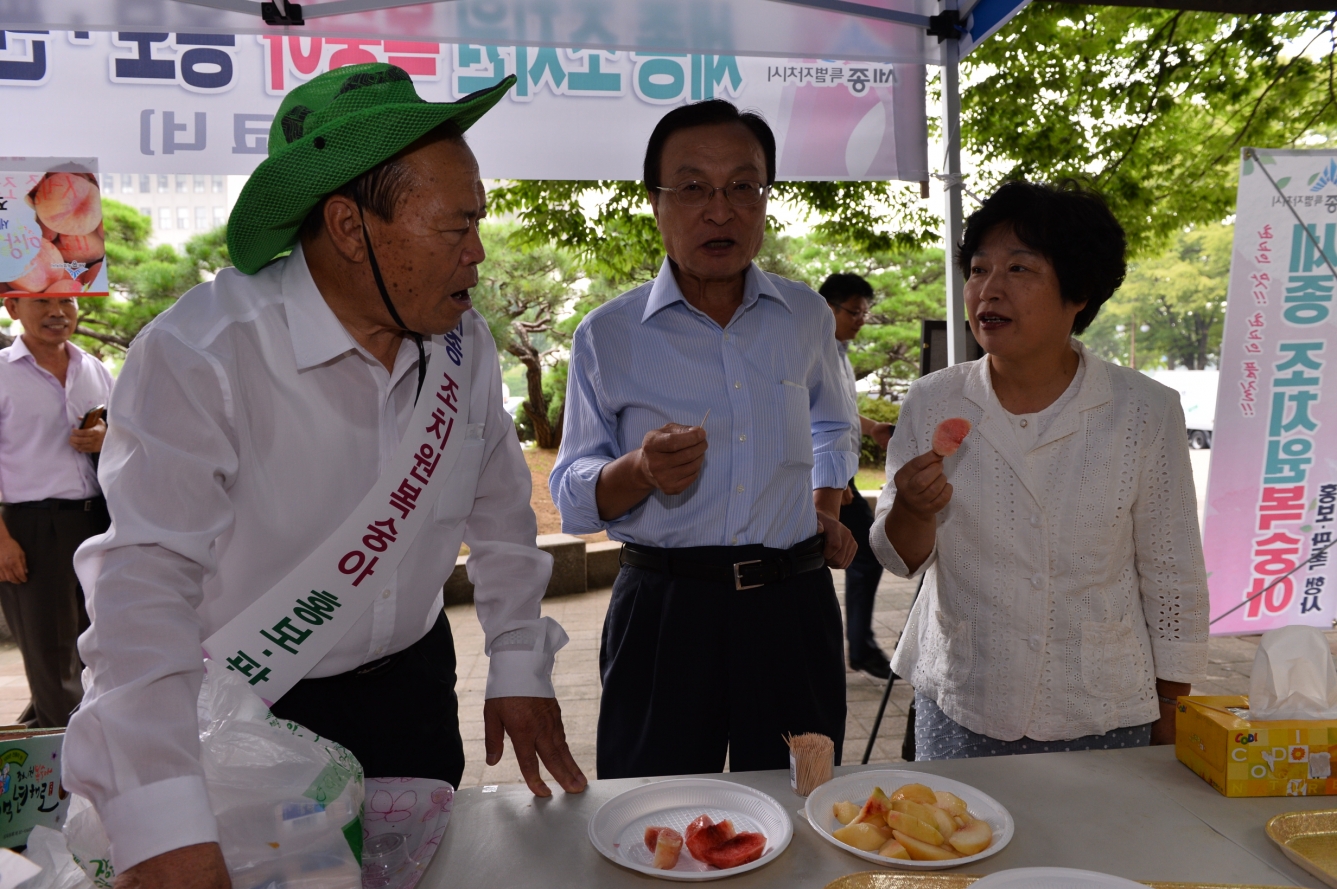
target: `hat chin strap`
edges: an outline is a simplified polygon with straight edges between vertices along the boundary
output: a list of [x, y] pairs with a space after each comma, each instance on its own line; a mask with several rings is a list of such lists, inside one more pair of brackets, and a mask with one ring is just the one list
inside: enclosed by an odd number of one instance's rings
[[426, 358], [422, 334], [409, 329], [398, 313], [388, 293], [373, 249], [365, 222], [365, 213], [360, 202], [355, 199], [359, 211], [362, 234], [376, 285], [383, 301], [392, 319], [399, 328], [413, 338], [417, 346], [419, 357], [417, 390], [415, 394], [415, 406], [420, 395], [426, 373]]

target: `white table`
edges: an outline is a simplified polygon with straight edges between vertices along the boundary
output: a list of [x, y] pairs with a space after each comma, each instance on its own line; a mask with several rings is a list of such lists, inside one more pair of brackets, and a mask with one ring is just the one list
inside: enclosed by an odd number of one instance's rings
[[[1227, 799], [1177, 761], [1171, 746], [1135, 750], [1064, 753], [894, 765], [842, 767], [838, 773], [890, 767], [930, 772], [968, 783], [999, 800], [1013, 815], [1017, 827], [1011, 843], [998, 854], [964, 868], [965, 872], [984, 874], [1016, 867], [1051, 866], [1085, 868], [1143, 881], [1203, 881], [1322, 888], [1315, 879], [1288, 861], [1264, 834], [1264, 823], [1275, 814], [1302, 809], [1337, 808], [1337, 797]], [[669, 884], [619, 867], [598, 854], [587, 838], [587, 822], [603, 803], [629, 788], [659, 779], [594, 780], [584, 793], [536, 800], [524, 785], [503, 785], [488, 793], [476, 786], [457, 793], [451, 821], [435, 859], [419, 885], [423, 889], [458, 887], [644, 887]], [[717, 775], [764, 791], [793, 812], [794, 838], [786, 851], [768, 866], [727, 880], [730, 889], [761, 887], [819, 889], [842, 875], [876, 868], [819, 838], [800, 813], [805, 801], [789, 790], [787, 770]]]

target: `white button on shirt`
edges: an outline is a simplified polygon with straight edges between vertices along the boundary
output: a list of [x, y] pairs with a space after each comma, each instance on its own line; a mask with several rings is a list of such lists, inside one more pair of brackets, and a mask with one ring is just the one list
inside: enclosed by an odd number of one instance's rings
[[[101, 470], [113, 520], [111, 531], [86, 543], [75, 557], [93, 621], [78, 646], [93, 681], [66, 734], [65, 785], [93, 801], [110, 836], [117, 871], [164, 851], [217, 837], [198, 757], [197, 698], [202, 677], [201, 642], [279, 581], [333, 532], [361, 501], [394, 453], [415, 405], [417, 349], [405, 341], [390, 372], [353, 340], [318, 292], [299, 250], [250, 277], [229, 269], [189, 292], [142, 333], [130, 350], [114, 397]], [[418, 537], [358, 622], [308, 675], [336, 675], [418, 642], [441, 613], [443, 583], [453, 569], [462, 538], [470, 545], [469, 571], [488, 652], [498, 635], [536, 623], [552, 560], [535, 546], [536, 521], [530, 505], [531, 477], [502, 399], [498, 357], [485, 323], [475, 313], [464, 320], [473, 330], [472, 381], [467, 420], [483, 429], [481, 439], [468, 439], [438, 499], [417, 505], [432, 512]], [[546, 651], [498, 651], [490, 659], [487, 696], [554, 696], [549, 674], [558, 642]], [[445, 358], [439, 337], [428, 344], [429, 361]]]
[[99, 496], [100, 490], [89, 455], [76, 451], [69, 443], [69, 436], [89, 409], [108, 403], [113, 385], [112, 376], [100, 362], [70, 342], [65, 344], [70, 359], [64, 386], [50, 373], [39, 366], [21, 336], [12, 345], [0, 351], [0, 501], [11, 503], [38, 501], [50, 498], [80, 500]]

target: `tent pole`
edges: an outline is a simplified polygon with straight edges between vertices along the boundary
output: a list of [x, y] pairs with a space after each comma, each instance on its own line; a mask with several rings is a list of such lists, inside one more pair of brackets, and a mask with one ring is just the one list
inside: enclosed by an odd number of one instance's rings
[[[943, 170], [940, 178], [944, 186], [944, 232], [946, 248], [946, 291], [948, 364], [956, 364], [967, 361], [965, 329], [966, 318], [963, 299], [964, 279], [954, 260], [953, 252], [961, 237], [963, 227], [960, 131], [959, 41], [954, 38], [940, 41], [942, 81], [941, 131], [944, 145]], [[943, 0], [943, 11], [958, 9], [958, 0]]]

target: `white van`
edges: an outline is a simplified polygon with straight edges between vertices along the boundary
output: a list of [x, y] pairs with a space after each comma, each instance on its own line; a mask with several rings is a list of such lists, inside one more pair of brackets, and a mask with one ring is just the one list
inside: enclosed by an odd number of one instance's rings
[[1182, 369], [1142, 371], [1148, 376], [1180, 393], [1190, 447], [1196, 449], [1211, 448], [1219, 374], [1218, 370], [1190, 370]]

